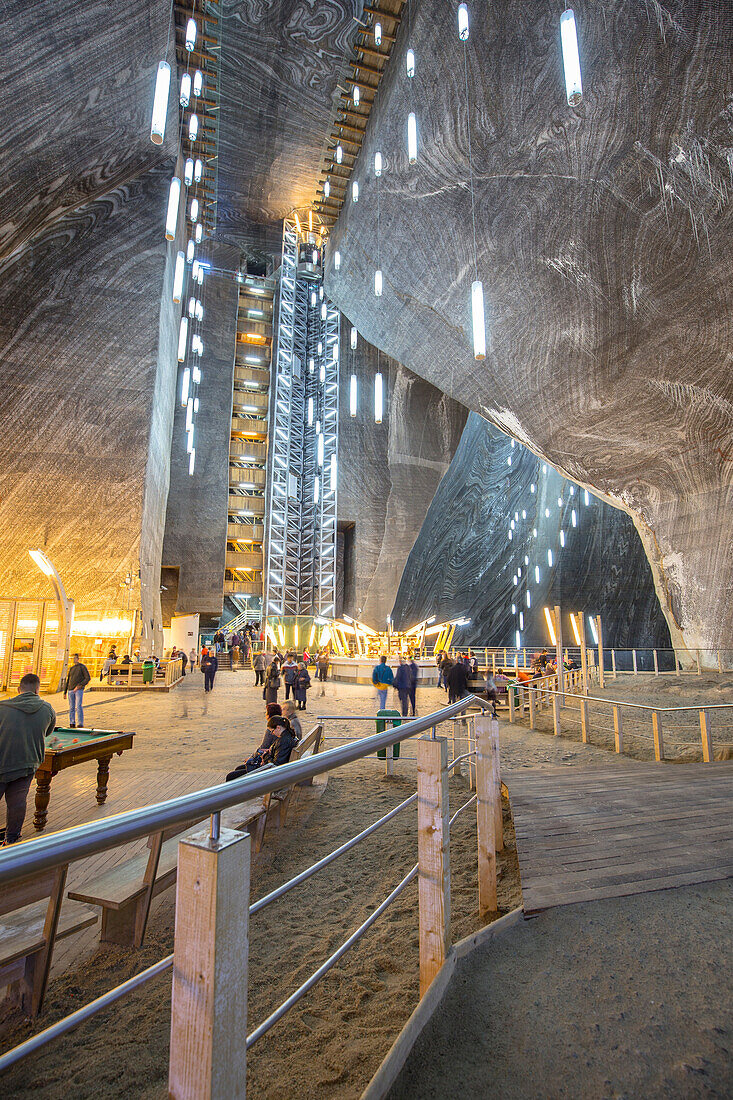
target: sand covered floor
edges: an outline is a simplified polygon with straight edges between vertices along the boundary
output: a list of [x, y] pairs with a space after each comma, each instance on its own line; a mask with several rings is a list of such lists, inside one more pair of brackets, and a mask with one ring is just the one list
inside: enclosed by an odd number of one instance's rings
[[390, 1100], [423, 1100], [467, 1097], [524, 1100], [530, 1098], [648, 1098], [723, 1100], [731, 1095], [733, 1038], [731, 939], [733, 932], [732, 883], [721, 882], [548, 910], [530, 921], [522, 921], [461, 960], [443, 1000], [418, 1041], [390, 1094]]

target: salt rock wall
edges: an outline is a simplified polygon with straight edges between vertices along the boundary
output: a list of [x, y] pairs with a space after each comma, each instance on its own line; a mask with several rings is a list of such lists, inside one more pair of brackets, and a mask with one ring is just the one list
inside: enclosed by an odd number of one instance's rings
[[[468, 102], [465, 85], [463, 44], [457, 38], [454, 9], [435, 0], [413, 4], [411, 41], [418, 63], [413, 82], [403, 74], [408, 25], [404, 19], [355, 170], [361, 201], [345, 205], [330, 244], [343, 256], [339, 274], [328, 261], [327, 292], [371, 341], [436, 387], [499, 425], [567, 475], [630, 513], [642, 537], [665, 615], [676, 643], [715, 648], [733, 645], [733, 390], [730, 362], [733, 115], [727, 81], [733, 36], [733, 4], [677, 0], [663, 5], [626, 0], [576, 5], [584, 80], [584, 102], [573, 110], [565, 100], [557, 7], [534, 0], [517, 0], [473, 9], [467, 50]], [[484, 284], [489, 348], [484, 364], [472, 357], [470, 288], [476, 269]], [[377, 252], [376, 185], [371, 165], [378, 149], [387, 163], [380, 181], [380, 259], [386, 290], [377, 303], [372, 292]], [[416, 112], [420, 147], [417, 165], [406, 162], [406, 118]], [[474, 265], [468, 154], [469, 118], [475, 190], [477, 261]]]
[[201, 298], [204, 311], [204, 336], [205, 350], [194, 441], [196, 452], [194, 475], [190, 476], [185, 425], [186, 413], [180, 402], [181, 379], [179, 374], [171, 451], [170, 482], [163, 554], [163, 568], [179, 569], [175, 614], [202, 613], [220, 615], [222, 611], [228, 512], [229, 454], [238, 297], [238, 286], [230, 272], [238, 267], [239, 253], [228, 246], [213, 244], [206, 250], [213, 267], [203, 283]]
[[[394, 602], [404, 566], [420, 530], [432, 500], [456, 450], [466, 418], [466, 410], [396, 362], [381, 354], [360, 336], [355, 352], [350, 349], [350, 322], [343, 316], [341, 322], [339, 421], [338, 523], [341, 528], [351, 525], [349, 575], [345, 578], [343, 611], [382, 630]], [[384, 378], [384, 413], [381, 425], [374, 421], [374, 378], [379, 368]], [[349, 407], [350, 375], [357, 377], [358, 393], [357, 416], [351, 417]]]
[[567, 644], [573, 644], [567, 613], [601, 614], [605, 645], [620, 648], [670, 648], [670, 638], [641, 542], [630, 517], [601, 500], [588, 496], [525, 448], [517, 445], [475, 413], [470, 414], [453, 460], [436, 493], [402, 575], [392, 615], [399, 629], [433, 615], [441, 621], [462, 616], [472, 621], [455, 636], [458, 644], [515, 646], [517, 630], [523, 646], [550, 645], [543, 607], [561, 605]]

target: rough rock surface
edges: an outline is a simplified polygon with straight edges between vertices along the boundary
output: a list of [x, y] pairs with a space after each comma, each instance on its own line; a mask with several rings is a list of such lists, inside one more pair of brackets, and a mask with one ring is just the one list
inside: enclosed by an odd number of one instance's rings
[[[733, 638], [733, 393], [731, 382], [730, 198], [733, 118], [726, 78], [733, 36], [733, 4], [683, 0], [664, 5], [622, 0], [611, 7], [589, 4], [578, 14], [585, 98], [576, 110], [566, 105], [557, 10], [534, 1], [516, 0], [475, 13], [466, 50], [468, 90], [453, 8], [426, 0], [413, 9], [411, 40], [418, 63], [413, 83], [403, 75], [409, 23], [403, 22], [357, 166], [361, 201], [345, 207], [331, 241], [343, 256], [339, 274], [329, 266], [326, 291], [372, 341], [436, 387], [495, 422], [576, 481], [589, 486], [632, 515], [643, 539], [672, 636], [692, 646], [727, 646]], [[477, 270], [484, 284], [489, 345], [486, 363], [474, 362], [471, 343], [470, 286], [475, 276], [468, 159], [469, 117], [476, 201]], [[417, 114], [420, 148], [417, 165], [408, 166], [405, 145], [407, 113]], [[373, 154], [378, 148], [386, 159], [377, 220]], [[377, 303], [372, 288], [378, 247], [386, 291]]]
[[458, 644], [515, 644], [518, 630], [523, 645], [550, 645], [543, 607], [561, 605], [566, 644], [574, 645], [567, 613], [581, 611], [602, 617], [605, 646], [669, 649], [670, 639], [641, 542], [629, 516], [589, 494], [586, 505], [584, 491], [566, 481], [556, 471], [472, 412], [449, 470], [437, 490], [402, 575], [393, 614], [398, 629], [436, 614], [438, 621], [467, 616], [472, 622], [456, 634]]

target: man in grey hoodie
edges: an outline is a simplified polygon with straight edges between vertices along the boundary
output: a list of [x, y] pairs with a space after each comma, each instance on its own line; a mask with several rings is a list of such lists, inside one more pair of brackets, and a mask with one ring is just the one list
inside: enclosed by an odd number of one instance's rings
[[44, 759], [45, 751], [45, 736], [52, 732], [56, 723], [55, 711], [48, 702], [39, 698], [40, 680], [35, 674], [26, 674], [20, 681], [17, 696], [0, 701], [0, 798], [6, 798], [6, 825], [4, 831], [4, 844], [8, 845], [19, 841], [26, 810], [27, 797], [34, 774]]

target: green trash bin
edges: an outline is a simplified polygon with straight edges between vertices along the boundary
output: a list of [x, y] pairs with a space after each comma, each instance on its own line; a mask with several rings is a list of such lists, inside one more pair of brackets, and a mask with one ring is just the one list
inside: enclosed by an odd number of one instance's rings
[[151, 684], [154, 682], [155, 666], [154, 662], [150, 661], [143, 662], [142, 679], [143, 684]]
[[[401, 725], [402, 718], [399, 711], [392, 709], [381, 709], [377, 712], [376, 733], [383, 733], [387, 727], [387, 722], [383, 719], [393, 719], [391, 724], [393, 727]], [[400, 753], [400, 742], [393, 744], [393, 759], [399, 759]], [[381, 759], [386, 759], [386, 749], [377, 750], [377, 757]]]

